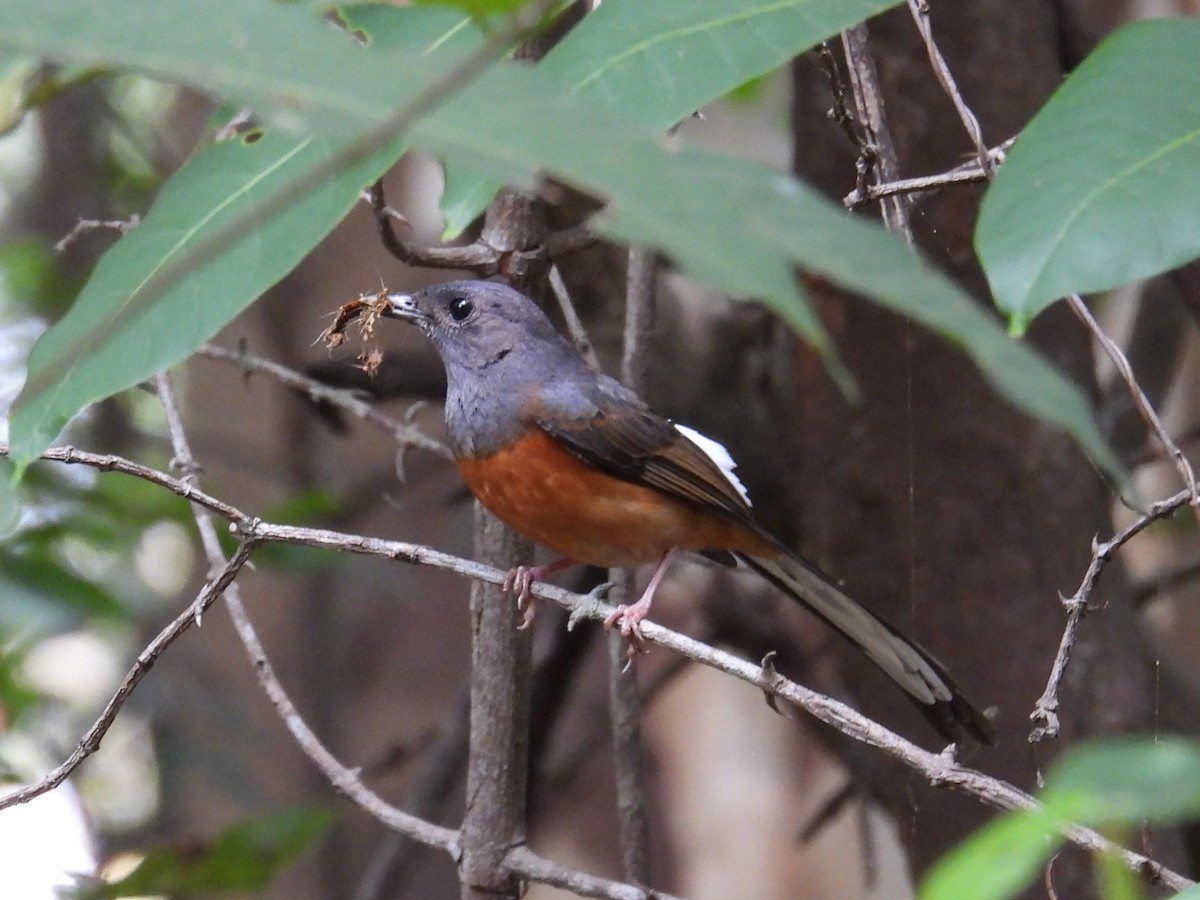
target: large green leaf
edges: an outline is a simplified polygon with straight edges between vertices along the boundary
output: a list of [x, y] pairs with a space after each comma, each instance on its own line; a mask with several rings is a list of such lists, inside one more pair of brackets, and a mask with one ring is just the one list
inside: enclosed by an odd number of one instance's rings
[[1158, 20], [1128, 24], [1106, 40], [1078, 67], [1023, 132], [984, 198], [975, 243], [998, 304], [1010, 313], [1018, 330], [1053, 301], [1066, 294], [1099, 291], [1168, 270], [1200, 255], [1200, 65], [1200, 20]]
[[[567, 34], [538, 65], [575, 92], [640, 123], [664, 130], [752, 79], [776, 69], [801, 52], [896, 4], [897, 0], [705, 0], [607, 0]], [[496, 181], [461, 172], [450, 161], [442, 204], [447, 236], [455, 236], [482, 212], [501, 185]]]
[[1109, 739], [1081, 746], [1064, 758], [1049, 776], [1040, 808], [1010, 813], [990, 823], [939, 862], [919, 891], [920, 900], [946, 900], [968, 896], [978, 900], [997, 900], [1018, 894], [1063, 842], [1062, 829], [1069, 822], [1102, 829], [1114, 826], [1142, 827], [1145, 823], [1165, 825], [1200, 817], [1200, 748], [1195, 741], [1177, 737]]
[[[855, 221], [792, 178], [746, 162], [692, 149], [664, 146], [656, 129], [622, 118], [585, 97], [565, 91], [558, 80], [535, 69], [502, 64], [417, 122], [409, 136], [413, 144], [497, 177], [546, 172], [610, 202], [596, 225], [617, 239], [652, 246], [673, 257], [687, 271], [732, 294], [763, 299], [828, 352], [823, 332], [797, 293], [792, 271], [796, 264], [813, 269], [907, 311], [916, 310], [969, 349], [994, 385], [1015, 403], [1069, 429], [1096, 460], [1115, 468], [1081, 393], [1024, 349], [1008, 342], [987, 318], [965, 312], [970, 299], [878, 227]], [[215, 92], [249, 96], [273, 107], [276, 117], [326, 131], [357, 120], [357, 131], [389, 128], [398, 108], [435, 83], [445, 70], [431, 58], [413, 60], [400, 53], [362, 53], [330, 29], [293, 8], [274, 4], [236, 5], [242, 20], [222, 0], [193, 0], [167, 5], [190, 10], [186, 37], [176, 38], [174, 12], [158, 27], [147, 29], [154, 0], [129, 0], [106, 9], [100, 36], [88, 34], [68, 12], [94, 16], [92, 0], [57, 0], [48, 16], [18, 0], [0, 0], [0, 43], [69, 60], [79, 56], [156, 69], [161, 77], [187, 80]], [[266, 53], [261, 48], [281, 46], [279, 34], [303, 42], [304, 52]], [[886, 246], [886, 266], [872, 260]], [[856, 243], [865, 234], [874, 235], [863, 248]], [[312, 239], [307, 233], [295, 239], [298, 246]], [[214, 35], [204, 45], [196, 32]], [[300, 35], [305, 20], [312, 32]]]
[[[329, 231], [356, 201], [363, 185], [384, 172], [398, 154], [394, 145], [318, 184], [302, 184], [304, 174], [344, 148], [346, 140], [319, 135], [299, 139], [267, 131], [254, 141], [232, 140], [208, 146], [168, 181], [144, 221], [104, 255], [74, 306], [33, 348], [27, 382], [10, 415], [13, 458], [22, 465], [34, 458], [58, 435], [66, 421], [85, 405], [132, 386], [185, 358], [298, 263], [308, 249]], [[241, 239], [205, 252], [215, 235], [247, 217], [263, 216]], [[290, 185], [297, 191], [288, 207], [270, 215], [263, 205]]]
[[546, 55], [539, 67], [576, 91], [641, 123], [663, 130], [746, 82], [780, 66], [816, 44], [896, 4], [899, 0], [705, 0], [605, 0]]

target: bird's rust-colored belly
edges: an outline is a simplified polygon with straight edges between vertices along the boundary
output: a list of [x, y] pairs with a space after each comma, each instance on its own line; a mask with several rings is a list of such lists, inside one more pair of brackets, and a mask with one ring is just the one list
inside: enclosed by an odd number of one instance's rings
[[659, 490], [613, 477], [579, 460], [545, 432], [535, 428], [512, 446], [486, 457], [457, 459], [457, 465], [469, 488], [491, 513], [531, 540], [578, 561], [599, 566], [634, 566], [656, 561], [668, 550], [675, 547], [691, 550], [739, 550], [759, 554], [770, 547], [754, 531], [720, 513], [671, 496]]

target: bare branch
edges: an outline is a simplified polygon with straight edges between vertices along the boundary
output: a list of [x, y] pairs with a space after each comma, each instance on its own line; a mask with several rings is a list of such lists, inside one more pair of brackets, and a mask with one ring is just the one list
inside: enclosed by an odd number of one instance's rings
[[313, 400], [330, 404], [389, 434], [402, 449], [410, 447], [425, 450], [447, 459], [451, 458], [449, 447], [427, 435], [414, 425], [399, 421], [381, 412], [372, 405], [358, 398], [350, 391], [331, 387], [317, 380], [270, 360], [240, 351], [230, 350], [207, 343], [198, 350], [198, 354], [211, 359], [231, 363], [247, 371], [255, 371], [267, 374], [289, 387], [303, 392]]
[[[876, 184], [895, 180], [899, 175], [899, 162], [884, 110], [883, 98], [873, 57], [870, 51], [866, 23], [861, 23], [842, 34], [842, 43], [859, 124], [863, 133], [857, 167], [859, 172], [857, 191], [862, 193], [868, 184], [868, 177], [872, 172]], [[884, 222], [888, 229], [902, 236], [911, 245], [913, 238], [906, 196], [889, 195], [882, 198], [881, 211]]]
[[[642, 622], [645, 642], [660, 646], [690, 660], [728, 674], [790, 702], [854, 740], [876, 748], [907, 765], [935, 785], [948, 786], [999, 809], [1021, 809], [1036, 806], [1034, 798], [1009, 783], [961, 765], [947, 755], [926, 751], [844, 704], [773, 673], [768, 675], [759, 665], [647, 621]], [[246, 540], [280, 542], [376, 556], [437, 567], [492, 584], [503, 584], [506, 572], [419, 545], [317, 529], [265, 523], [223, 503], [209, 499], [203, 506], [224, 516], [229, 510], [234, 532]], [[1093, 830], [1070, 825], [1064, 832], [1069, 841], [1087, 850], [1113, 853], [1142, 878], [1178, 891], [1191, 885], [1190, 880], [1144, 855], [1118, 847]], [[139, 476], [173, 490], [198, 504], [205, 495], [172, 477], [114, 457], [80, 453], [69, 448], [53, 448], [44, 457]], [[1154, 506], [1148, 514], [1099, 548], [1089, 570], [1092, 582], [1116, 549], [1154, 521], [1189, 503], [1189, 493], [1183, 492]], [[614, 609], [590, 596], [576, 594], [538, 581], [533, 587], [534, 596], [557, 603], [573, 613], [573, 618], [605, 619]], [[414, 820], [432, 831], [410, 832], [411, 818], [399, 811], [363, 806], [386, 824], [433, 845], [456, 851], [456, 833]], [[343, 777], [348, 770], [341, 770], [334, 785], [357, 803], [375, 797], [363, 787]], [[522, 866], [523, 852], [510, 861], [516, 867]], [[531, 870], [519, 869], [522, 874], [538, 878]]]
[[1161, 443], [1180, 474], [1189, 494], [1189, 502], [1200, 517], [1200, 498], [1197, 494], [1196, 476], [1186, 456], [1170, 436], [1136, 378], [1125, 354], [1117, 343], [1105, 333], [1079, 294], [1071, 294], [1066, 298], [1068, 305], [1104, 350], [1127, 385], [1139, 412]]
[[1117, 550], [1155, 521], [1168, 517], [1192, 502], [1191, 492], [1184, 490], [1170, 498], [1153, 504], [1148, 512], [1104, 543], [1094, 542], [1092, 558], [1079, 587], [1072, 596], [1063, 600], [1068, 612], [1067, 622], [1045, 691], [1036, 703], [1029, 719], [1038, 724], [1028, 739], [1034, 742], [1056, 737], [1059, 731], [1059, 720], [1057, 712], [1059, 706], [1058, 693], [1077, 635], [1080, 622], [1088, 609], [1092, 591], [1099, 576]]
[[101, 220], [80, 218], [68, 233], [58, 240], [53, 246], [54, 251], [61, 253], [78, 240], [85, 234], [98, 230], [112, 230], [124, 235], [140, 224], [141, 216], [135, 213], [127, 220]]
[[989, 180], [994, 175], [995, 165], [984, 142], [981, 129], [977, 118], [968, 106], [958, 89], [955, 81], [933, 37], [928, 4], [927, 0], [908, 0], [908, 6], [921, 37], [925, 44], [929, 58], [935, 74], [943, 89], [953, 103], [963, 125], [975, 148], [979, 165]]
[[221, 565], [218, 572], [204, 587], [188, 607], [168, 625], [142, 650], [95, 722], [84, 734], [71, 754], [58, 766], [38, 781], [0, 797], [0, 810], [28, 801], [57, 787], [85, 760], [99, 748], [103, 738], [134, 690], [166, 649], [194, 623], [198, 623], [204, 611], [226, 590], [231, 587], [234, 579], [248, 559], [257, 542], [250, 537], [242, 540], [232, 557]]
[[[902, 179], [858, 187], [843, 198], [843, 204], [849, 209], [855, 209], [877, 199], [899, 194], [911, 194], [929, 191], [952, 185], [985, 182], [991, 177], [980, 165], [978, 160], [973, 160], [940, 174]], [[1012, 137], [988, 151], [988, 155], [994, 166], [999, 166], [1004, 160], [1006, 153], [1016, 141], [1016, 137]]]
[[371, 205], [383, 246], [395, 257], [408, 265], [439, 269], [457, 269], [469, 271], [480, 277], [489, 277], [500, 273], [507, 257], [520, 256], [530, 261], [547, 259], [552, 260], [592, 245], [598, 240], [595, 233], [584, 225], [541, 235], [536, 246], [516, 250], [495, 246], [484, 236], [468, 245], [462, 246], [437, 245], [419, 246], [403, 237], [396, 229], [396, 224], [407, 225], [405, 217], [387, 203], [382, 179], [377, 181], [360, 196]]
[[395, 230], [394, 223], [399, 222], [406, 225], [407, 219], [387, 203], [381, 178], [361, 195], [372, 207], [382, 243], [391, 254], [405, 264], [430, 268], [461, 269], [483, 276], [493, 275], [498, 268], [499, 254], [495, 249], [478, 242], [462, 247], [440, 245], [428, 247], [419, 247], [403, 238]]
[[563, 316], [569, 334], [575, 347], [584, 357], [590, 367], [598, 372], [600, 367], [594, 347], [572, 302], [566, 285], [557, 266], [552, 264], [549, 274], [549, 282]]

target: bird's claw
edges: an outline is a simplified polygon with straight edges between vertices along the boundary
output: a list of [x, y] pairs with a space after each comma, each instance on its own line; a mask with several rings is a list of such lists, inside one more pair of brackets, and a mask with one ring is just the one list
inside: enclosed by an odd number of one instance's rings
[[622, 604], [617, 606], [609, 616], [605, 619], [603, 624], [606, 629], [611, 629], [619, 622], [619, 632], [623, 638], [629, 641], [631, 657], [637, 650], [642, 649], [645, 642], [641, 629], [641, 623], [647, 614], [647, 610], [639, 604], [628, 605]]
[[533, 621], [536, 614], [536, 599], [531, 592], [532, 586], [536, 577], [536, 572], [532, 567], [518, 566], [509, 571], [506, 575], [502, 587], [502, 591], [515, 595], [518, 611], [523, 612], [521, 624], [517, 626], [519, 630], [525, 630], [529, 628]]

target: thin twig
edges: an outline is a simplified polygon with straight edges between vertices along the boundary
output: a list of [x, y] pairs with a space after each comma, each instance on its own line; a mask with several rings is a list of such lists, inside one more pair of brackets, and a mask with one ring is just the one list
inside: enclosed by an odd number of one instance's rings
[[1029, 718], [1038, 725], [1028, 737], [1032, 743], [1057, 736], [1060, 722], [1057, 713], [1059, 705], [1058, 693], [1077, 635], [1079, 624], [1089, 607], [1091, 594], [1099, 576], [1117, 550], [1155, 521], [1166, 518], [1191, 503], [1192, 495], [1185, 489], [1170, 498], [1153, 504], [1147, 512], [1106, 542], [1093, 541], [1093, 555], [1080, 585], [1072, 596], [1062, 600], [1068, 611], [1067, 621], [1045, 690], [1036, 703]]
[[1174, 513], [1184, 502], [1192, 507], [1194, 515], [1200, 516], [1200, 503], [1194, 471], [1183, 453], [1170, 437], [1137, 380], [1123, 351], [1103, 330], [1080, 296], [1073, 293], [1067, 297], [1068, 305], [1107, 354], [1126, 384], [1142, 417], [1154, 432], [1179, 471], [1187, 487], [1181, 494], [1153, 505], [1148, 512], [1104, 544], [1093, 542], [1093, 556], [1080, 586], [1074, 594], [1063, 601], [1067, 609], [1067, 620], [1044, 692], [1035, 704], [1029, 718], [1036, 724], [1029, 737], [1032, 743], [1056, 737], [1060, 732], [1059, 707], [1059, 691], [1097, 576], [1112, 554], [1121, 546], [1153, 521]]
[[0, 797], [0, 810], [28, 801], [57, 787], [82, 763], [100, 747], [102, 740], [131, 694], [167, 648], [193, 624], [198, 622], [203, 612], [230, 586], [258, 542], [248, 537], [240, 542], [234, 554], [220, 568], [216, 575], [207, 583], [188, 607], [170, 623], [142, 650], [93, 725], [85, 732], [70, 755], [50, 772], [36, 782]]
[[981, 128], [977, 118], [968, 106], [958, 89], [950, 70], [933, 37], [928, 4], [927, 0], [908, 0], [908, 6], [921, 37], [926, 46], [927, 52], [936, 77], [946, 93], [953, 103], [960, 119], [975, 148], [979, 165], [989, 179], [995, 174], [995, 164], [984, 142]]
[[[990, 177], [977, 160], [971, 160], [943, 173], [884, 182], [855, 189], [845, 196], [842, 202], [849, 209], [855, 209], [881, 198], [899, 194], [912, 194], [934, 190], [953, 185], [988, 181]], [[1016, 137], [1011, 137], [987, 152], [995, 167], [1001, 165], [1008, 151], [1016, 141]]]
[[[918, 772], [933, 785], [951, 787], [998, 809], [1021, 809], [1036, 806], [1034, 798], [1009, 783], [964, 766], [944, 754], [925, 750], [840, 702], [762, 668], [762, 666], [645, 620], [642, 625], [645, 642], [667, 649], [687, 659], [725, 673], [790, 702], [849, 737], [880, 750]], [[419, 545], [309, 528], [265, 523], [221, 502], [203, 504], [212, 511], [232, 510], [232, 530], [242, 538], [258, 541], [286, 543], [376, 556], [440, 568], [494, 584], [503, 584], [506, 572]], [[1069, 841], [1085, 850], [1115, 853], [1127, 867], [1151, 883], [1159, 883], [1177, 891], [1190, 887], [1190, 880], [1142, 854], [1120, 848], [1093, 830], [1070, 825], [1064, 832]], [[533, 588], [534, 596], [557, 603], [572, 613], [574, 618], [602, 620], [614, 610], [608, 604], [538, 581]], [[386, 809], [362, 806], [390, 827], [396, 827], [429, 844], [455, 850], [457, 833], [416, 820], [428, 830], [416, 834], [408, 831], [410, 817], [385, 805]], [[53, 448], [44, 458], [87, 465], [94, 461], [106, 461], [105, 469], [140, 476], [147, 468], [127, 462], [113, 466], [114, 458]], [[1122, 544], [1152, 521], [1188, 504], [1188, 492], [1183, 492], [1155, 506], [1147, 516], [1115, 537], [1111, 543]], [[165, 473], [151, 471], [150, 481], [168, 488], [178, 483], [181, 497], [190, 488]], [[1098, 554], [1092, 567], [1098, 575], [1113, 551]], [[510, 855], [514, 866], [522, 866], [525, 852]], [[207, 496], [192, 488], [193, 503]], [[533, 867], [518, 870], [536, 879]], [[348, 791], [347, 796], [359, 803], [359, 795]]]
[[126, 220], [103, 220], [80, 218], [68, 233], [58, 240], [52, 247], [56, 252], [61, 253], [87, 233], [98, 230], [111, 230], [123, 235], [139, 225], [141, 220], [140, 215], [135, 213]]
[[583, 355], [589, 366], [599, 372], [600, 366], [594, 347], [572, 302], [566, 285], [557, 266], [552, 264], [549, 274], [549, 282], [553, 293], [557, 301], [569, 334], [576, 349]]
[[1170, 436], [1136, 378], [1125, 354], [1117, 343], [1106, 334], [1081, 297], [1077, 294], [1067, 295], [1068, 305], [1104, 350], [1127, 385], [1139, 412], [1161, 443], [1178, 471], [1189, 493], [1191, 505], [1200, 518], [1200, 498], [1197, 494], [1197, 483], [1195, 474], [1186, 456]]
[[[899, 176], [898, 158], [885, 115], [883, 98], [873, 57], [870, 51], [866, 22], [857, 25], [843, 33], [841, 38], [859, 125], [863, 133], [860, 145], [858, 191], [862, 192], [872, 176], [876, 184], [894, 180]], [[887, 195], [881, 201], [881, 214], [887, 229], [901, 235], [911, 245], [913, 238], [908, 212], [909, 198], [899, 195]]]
[[395, 419], [381, 412], [373, 405], [357, 397], [350, 391], [332, 387], [278, 363], [245, 352], [231, 350], [206, 343], [197, 351], [199, 355], [212, 359], [231, 363], [246, 371], [255, 371], [267, 374], [289, 387], [304, 393], [315, 401], [328, 403], [389, 434], [402, 449], [410, 447], [425, 450], [447, 459], [451, 458], [450, 450], [445, 444], [428, 436], [416, 426]]
[[655, 289], [657, 277], [657, 257], [654, 252], [643, 247], [634, 247], [629, 250], [627, 272], [626, 307], [623, 338], [622, 381], [632, 390], [640, 395], [645, 393], [648, 383], [649, 362], [648, 345], [656, 313]]

